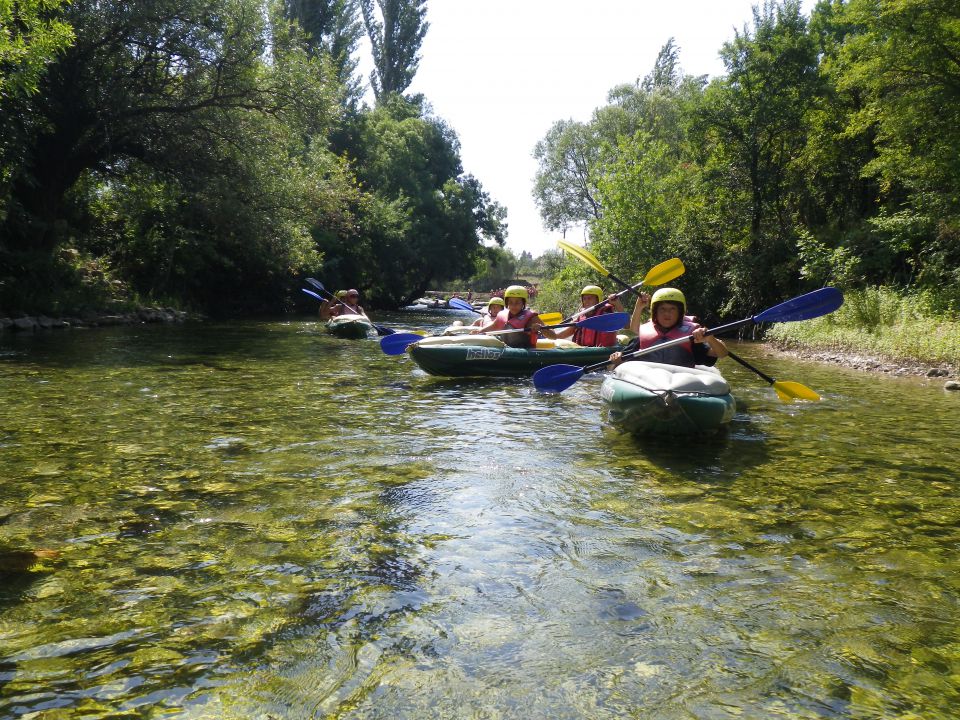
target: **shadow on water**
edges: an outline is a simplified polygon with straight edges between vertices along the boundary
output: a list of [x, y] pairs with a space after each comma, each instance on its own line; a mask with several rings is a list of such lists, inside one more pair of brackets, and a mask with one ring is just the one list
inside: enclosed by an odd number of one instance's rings
[[[755, 416], [746, 400], [737, 398], [737, 411], [729, 426], [716, 432], [695, 436], [634, 435], [609, 422], [604, 434], [612, 453], [611, 461], [615, 464], [622, 458], [628, 466], [636, 468], [638, 457], [643, 459], [642, 468], [656, 476], [667, 478], [675, 476], [705, 483], [731, 483], [744, 473], [761, 466], [769, 461], [769, 449], [765, 442], [766, 434], [763, 424]], [[606, 423], [609, 419], [609, 411], [604, 407], [600, 414]]]

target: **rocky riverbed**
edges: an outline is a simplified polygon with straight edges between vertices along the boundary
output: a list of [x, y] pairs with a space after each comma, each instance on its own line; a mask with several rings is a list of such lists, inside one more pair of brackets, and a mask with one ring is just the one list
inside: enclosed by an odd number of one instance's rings
[[876, 372], [901, 376], [923, 376], [933, 378], [944, 378], [944, 388], [948, 390], [960, 390], [960, 372], [958, 368], [947, 365], [932, 365], [909, 359], [892, 359], [835, 350], [823, 350], [812, 348], [780, 347], [774, 346], [778, 352], [795, 357], [840, 365], [847, 367], [870, 372]]

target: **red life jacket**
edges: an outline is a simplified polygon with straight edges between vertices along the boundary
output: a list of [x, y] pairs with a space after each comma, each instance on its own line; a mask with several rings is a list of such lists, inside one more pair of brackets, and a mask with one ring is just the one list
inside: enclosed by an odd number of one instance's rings
[[[640, 349], [645, 349], [669, 341], [689, 336], [699, 325], [684, 318], [682, 322], [675, 326], [665, 333], [651, 321], [647, 321], [639, 328], [638, 337]], [[690, 342], [682, 343], [654, 352], [649, 353], [637, 359], [653, 362], [689, 367], [695, 367], [692, 339]]]
[[[525, 307], [519, 314], [511, 318], [507, 308], [498, 313], [495, 320], [494, 330], [509, 329], [525, 329], [529, 323], [538, 318], [538, 314]], [[518, 333], [500, 336], [504, 343], [513, 347], [536, 347], [538, 336], [537, 331], [530, 331], [524, 334]]]
[[[610, 347], [616, 344], [617, 337], [615, 332], [604, 332], [578, 327], [572, 337], [573, 341], [579, 345], [586, 347]], [[614, 308], [607, 302], [591, 316], [596, 316], [609, 313], [614, 312]], [[582, 312], [572, 318], [575, 322], [588, 316]]]

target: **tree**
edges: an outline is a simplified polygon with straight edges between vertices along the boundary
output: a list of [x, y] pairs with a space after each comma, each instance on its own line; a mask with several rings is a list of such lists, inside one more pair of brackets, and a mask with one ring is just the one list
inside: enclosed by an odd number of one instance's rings
[[555, 122], [544, 138], [536, 144], [533, 155], [539, 164], [535, 177], [533, 196], [545, 226], [552, 230], [565, 230], [572, 226], [587, 223], [602, 216], [602, 210], [592, 175], [599, 153], [599, 143], [590, 125], [568, 120]]
[[[819, 94], [816, 49], [809, 34], [797, 0], [786, 0], [781, 4], [765, 4], [763, 9], [754, 8], [754, 29], [741, 31], [720, 51], [728, 74], [708, 85], [699, 115], [699, 130], [706, 153], [699, 158], [718, 187], [713, 197], [735, 209], [739, 227], [732, 227], [727, 268], [732, 292], [751, 306], [759, 307], [796, 290], [798, 274], [795, 231], [790, 192], [795, 182], [793, 162], [806, 145], [806, 116]], [[762, 283], [755, 278], [758, 265], [767, 271]]]
[[344, 89], [345, 105], [357, 104], [362, 96], [361, 80], [355, 75], [358, 64], [355, 54], [364, 29], [358, 18], [359, 8], [357, 0], [283, 0], [284, 14], [289, 18], [298, 22], [306, 36], [306, 44], [312, 55], [324, 54], [328, 57], [337, 81]]
[[39, 80], [45, 68], [58, 54], [69, 46], [73, 39], [72, 28], [56, 13], [62, 5], [68, 4], [70, 0], [1, 0], [0, 5], [0, 98], [10, 95], [32, 94], [36, 92]]
[[362, 117], [354, 162], [364, 195], [358, 210], [358, 233], [348, 238], [324, 237], [320, 248], [331, 260], [324, 268], [337, 277], [367, 286], [376, 304], [393, 306], [410, 302], [435, 283], [470, 275], [483, 240], [504, 244], [506, 210], [490, 199], [474, 176], [462, 174], [458, 139], [452, 129], [439, 119], [425, 114], [420, 103], [394, 94]]
[[902, 264], [897, 281], [915, 279], [932, 286], [960, 282], [960, 135], [960, 6], [946, 0], [850, 0], [845, 20], [861, 29], [845, 44], [842, 57], [846, 64], [840, 87], [862, 93], [867, 101], [851, 119], [848, 132], [875, 134], [876, 157], [866, 165], [863, 172], [879, 182], [882, 211], [874, 223], [874, 240], [895, 249]]
[[371, 84], [378, 103], [391, 94], [401, 94], [409, 87], [417, 70], [420, 58], [419, 51], [429, 26], [426, 20], [426, 0], [376, 0], [376, 9], [373, 0], [359, 0], [363, 19], [370, 42], [374, 66], [371, 76]]
[[[106, 259], [124, 271], [142, 293], [164, 293], [204, 305], [282, 297], [280, 290], [300, 266], [319, 264], [307, 230], [313, 225], [352, 224], [344, 218], [352, 184], [342, 164], [331, 159], [322, 138], [338, 111], [336, 86], [323, 59], [310, 60], [257, 0], [139, 0], [118, 4], [76, 0], [67, 11], [78, 41], [46, 73], [35, 96], [0, 105], [0, 125], [20, 140], [22, 156], [9, 180], [10, 210], [0, 230], [0, 275], [17, 279], [20, 285], [42, 282], [63, 242]], [[242, 296], [228, 289], [242, 278], [250, 285]]]

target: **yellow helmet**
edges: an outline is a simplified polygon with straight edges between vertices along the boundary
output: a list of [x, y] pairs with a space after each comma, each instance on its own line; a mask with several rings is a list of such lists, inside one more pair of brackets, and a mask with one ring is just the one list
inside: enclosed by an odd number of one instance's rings
[[681, 316], [685, 315], [686, 309], [686, 303], [684, 294], [679, 290], [675, 288], [661, 288], [654, 293], [651, 299], [651, 313], [655, 314], [656, 310], [656, 305], [660, 302], [672, 302], [677, 303], [681, 306], [680, 311]]
[[488, 308], [492, 305], [498, 305], [504, 308], [505, 304], [504, 299], [496, 296], [490, 298], [487, 304]]
[[504, 294], [504, 299], [514, 297], [523, 299], [526, 303], [529, 297], [527, 289], [520, 285], [511, 285], [506, 290]]
[[340, 290], [335, 293], [335, 297], [340, 300], [344, 299], [347, 295], [347, 291], [345, 290]]
[[580, 296], [589, 295], [595, 295], [599, 299], [603, 299], [603, 292], [602, 288], [596, 285], [586, 285], [580, 292]]

